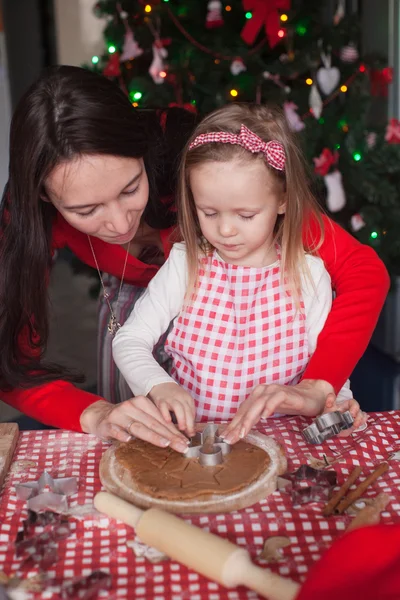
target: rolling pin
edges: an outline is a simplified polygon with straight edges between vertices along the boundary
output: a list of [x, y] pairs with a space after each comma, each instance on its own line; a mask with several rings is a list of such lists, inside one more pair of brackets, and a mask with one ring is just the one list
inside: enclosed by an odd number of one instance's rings
[[94, 505], [97, 510], [134, 528], [138, 536], [142, 542], [162, 552], [174, 560], [210, 579], [228, 588], [243, 585], [256, 592], [261, 596], [270, 600], [294, 600], [299, 590], [299, 584], [254, 565], [247, 551], [222, 538], [198, 528], [167, 512], [153, 507], [145, 511], [108, 492], [99, 492], [94, 499]]

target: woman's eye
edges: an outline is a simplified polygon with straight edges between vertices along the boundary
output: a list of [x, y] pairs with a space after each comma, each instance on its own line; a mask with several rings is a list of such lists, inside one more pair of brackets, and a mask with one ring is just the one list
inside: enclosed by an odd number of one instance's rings
[[96, 208], [94, 208], [89, 211], [85, 213], [75, 213], [78, 215], [82, 217], [87, 217], [93, 214], [96, 210]]

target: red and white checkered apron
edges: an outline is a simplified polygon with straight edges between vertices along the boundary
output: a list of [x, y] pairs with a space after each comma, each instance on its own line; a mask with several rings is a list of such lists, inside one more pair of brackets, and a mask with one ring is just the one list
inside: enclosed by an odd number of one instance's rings
[[196, 403], [196, 420], [230, 419], [255, 386], [268, 383], [295, 384], [307, 365], [309, 356], [305, 322], [304, 305], [298, 310], [284, 289], [281, 279], [280, 260], [267, 267], [258, 268], [238, 266], [226, 263], [214, 252], [212, 256], [203, 259], [199, 269], [199, 289], [195, 301], [182, 309], [166, 342], [165, 350], [173, 360], [171, 376], [190, 393]]

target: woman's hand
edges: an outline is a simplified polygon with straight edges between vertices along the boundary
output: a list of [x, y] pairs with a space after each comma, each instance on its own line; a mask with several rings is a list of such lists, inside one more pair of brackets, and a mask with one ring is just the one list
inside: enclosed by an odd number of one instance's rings
[[291, 415], [316, 416], [322, 412], [328, 395], [333, 392], [332, 386], [327, 382], [320, 380], [305, 380], [294, 386], [290, 386], [274, 384], [266, 385], [258, 385], [241, 405], [237, 413], [225, 429], [222, 434], [226, 442], [233, 444], [247, 435], [253, 426], [262, 418], [267, 418], [276, 412]]
[[172, 382], [155, 385], [150, 391], [149, 396], [161, 413], [164, 419], [167, 423], [171, 423], [171, 412], [175, 414], [178, 426], [181, 431], [186, 431], [189, 437], [195, 436], [194, 419], [195, 421], [195, 405], [193, 400], [189, 393], [177, 384]]
[[354, 419], [354, 423], [352, 427], [337, 434], [342, 437], [347, 437], [359, 429], [363, 429], [367, 422], [368, 417], [367, 414], [362, 411], [358, 402], [353, 398], [342, 401], [337, 401], [334, 394], [328, 394], [323, 412], [323, 413], [327, 413], [336, 411], [343, 412], [349, 411]]
[[166, 423], [158, 409], [148, 397], [138, 396], [119, 404], [115, 405], [103, 400], [94, 403], [84, 410], [80, 419], [82, 430], [86, 433], [90, 433], [104, 439], [115, 439], [126, 442], [133, 436], [149, 442], [157, 446], [164, 447], [170, 446], [178, 452], [184, 453], [187, 449], [188, 439], [171, 423]]

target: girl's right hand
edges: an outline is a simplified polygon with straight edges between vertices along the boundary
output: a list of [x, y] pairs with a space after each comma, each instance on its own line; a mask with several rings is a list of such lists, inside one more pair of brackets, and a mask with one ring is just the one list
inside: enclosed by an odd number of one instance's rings
[[172, 423], [171, 412], [175, 414], [178, 426], [181, 431], [185, 431], [189, 437], [195, 436], [195, 429], [194, 425], [195, 415], [195, 406], [194, 401], [188, 392], [176, 383], [169, 382], [156, 385], [150, 390], [149, 397], [160, 411], [167, 424]]
[[115, 405], [103, 400], [97, 401], [85, 409], [81, 415], [80, 421], [82, 429], [85, 433], [91, 433], [103, 439], [116, 439], [123, 442], [129, 441], [133, 436], [160, 447], [165, 447], [169, 446], [178, 452], [183, 453], [187, 450], [188, 439], [181, 433], [176, 428], [171, 422], [166, 422], [158, 409], [148, 397], [138, 396], [124, 402]]

